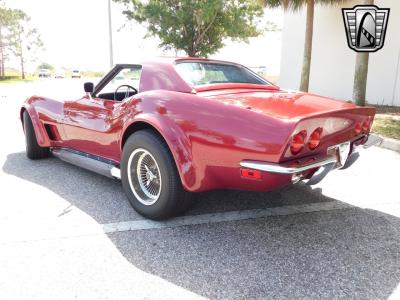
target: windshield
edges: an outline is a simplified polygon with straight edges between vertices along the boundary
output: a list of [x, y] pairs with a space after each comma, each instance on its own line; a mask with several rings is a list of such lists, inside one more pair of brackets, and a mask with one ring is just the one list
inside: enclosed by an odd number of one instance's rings
[[197, 86], [209, 84], [228, 83], [234, 83], [266, 85], [270, 85], [268, 81], [265, 80], [246, 68], [237, 65], [220, 63], [197, 61], [184, 62], [179, 62], [174, 66], [182, 78], [193, 86]]

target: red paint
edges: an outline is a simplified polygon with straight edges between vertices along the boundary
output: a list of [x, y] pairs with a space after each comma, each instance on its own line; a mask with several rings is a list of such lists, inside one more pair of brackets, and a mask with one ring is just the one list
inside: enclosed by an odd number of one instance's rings
[[[144, 122], [155, 128], [165, 139], [175, 160], [183, 185], [188, 191], [204, 191], [213, 189], [228, 188], [252, 190], [269, 190], [290, 184], [291, 176], [263, 173], [260, 180], [249, 180], [241, 175], [239, 161], [246, 159], [257, 160], [288, 165], [295, 161], [300, 165], [311, 159], [316, 160], [325, 158], [327, 147], [349, 140], [353, 141], [361, 137], [355, 134], [355, 124], [375, 115], [375, 108], [360, 108], [352, 104], [310, 94], [289, 92], [282, 90], [275, 86], [229, 85], [217, 85], [203, 86], [195, 90], [180, 78], [173, 66], [177, 59], [169, 58], [163, 60], [143, 63], [139, 94], [122, 102], [84, 97], [77, 100], [59, 101], [42, 97], [32, 97], [25, 102], [23, 106], [29, 113], [32, 119], [38, 141], [41, 146], [66, 147], [82, 151], [111, 160], [118, 164], [121, 158], [122, 140], [125, 132], [129, 126], [133, 126], [138, 122]], [[305, 147], [295, 158], [287, 152], [293, 135], [299, 126], [315, 119], [333, 117], [345, 120], [347, 125], [341, 130], [322, 136], [318, 149], [312, 150]], [[49, 140], [43, 124], [54, 126], [59, 136], [57, 141]], [[308, 133], [316, 129], [307, 127]]]

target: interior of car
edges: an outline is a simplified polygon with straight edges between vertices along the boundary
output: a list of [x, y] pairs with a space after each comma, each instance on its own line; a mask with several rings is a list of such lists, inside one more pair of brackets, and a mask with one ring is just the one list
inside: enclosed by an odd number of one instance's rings
[[129, 90], [131, 91], [125, 91], [111, 92], [101, 93], [97, 95], [98, 98], [103, 99], [109, 100], [120, 101], [124, 100], [125, 98], [133, 96], [137, 94], [137, 91]]
[[138, 93], [139, 84], [141, 72], [141, 67], [139, 66], [137, 67], [131, 67], [123, 68], [117, 72], [114, 76], [101, 90], [96, 96], [101, 99], [113, 100], [114, 101], [121, 101]]

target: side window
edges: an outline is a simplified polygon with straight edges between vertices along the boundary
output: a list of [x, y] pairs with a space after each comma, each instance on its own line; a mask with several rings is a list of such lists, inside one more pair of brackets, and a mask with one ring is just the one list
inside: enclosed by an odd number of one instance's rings
[[139, 86], [141, 71], [141, 67], [137, 66], [139, 67], [121, 69], [119, 73], [102, 89], [100, 93], [102, 94], [107, 93], [114, 93], [119, 86], [124, 85], [128, 85], [133, 87], [139, 91]]

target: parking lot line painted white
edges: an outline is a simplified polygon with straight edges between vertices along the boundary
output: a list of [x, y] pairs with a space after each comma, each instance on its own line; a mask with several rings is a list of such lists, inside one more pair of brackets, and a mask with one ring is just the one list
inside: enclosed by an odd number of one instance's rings
[[224, 212], [219, 213], [195, 215], [178, 217], [167, 221], [160, 222], [148, 220], [126, 221], [128, 222], [111, 223], [102, 225], [103, 233], [109, 233], [127, 231], [158, 229], [194, 225], [232, 221], [236, 221], [261, 218], [275, 216], [282, 216], [295, 214], [330, 210], [350, 208], [351, 206], [347, 204], [334, 201], [330, 202], [323, 202], [300, 205], [294, 205], [260, 209]]
[[75, 225], [68, 222], [62, 222], [58, 221], [42, 223], [28, 224], [21, 222], [17, 224], [3, 224], [0, 228], [0, 244], [35, 241], [86, 236], [91, 235], [108, 234], [118, 232], [170, 228], [184, 226], [214, 223], [245, 220], [277, 216], [281, 216], [322, 211], [326, 211], [351, 208], [352, 206], [343, 202], [331, 201], [329, 202], [321, 202], [309, 204], [283, 206], [270, 208], [223, 212], [218, 213], [194, 215], [177, 217], [173, 219], [165, 221], [154, 221], [145, 219], [105, 224], [99, 224], [93, 221]]

